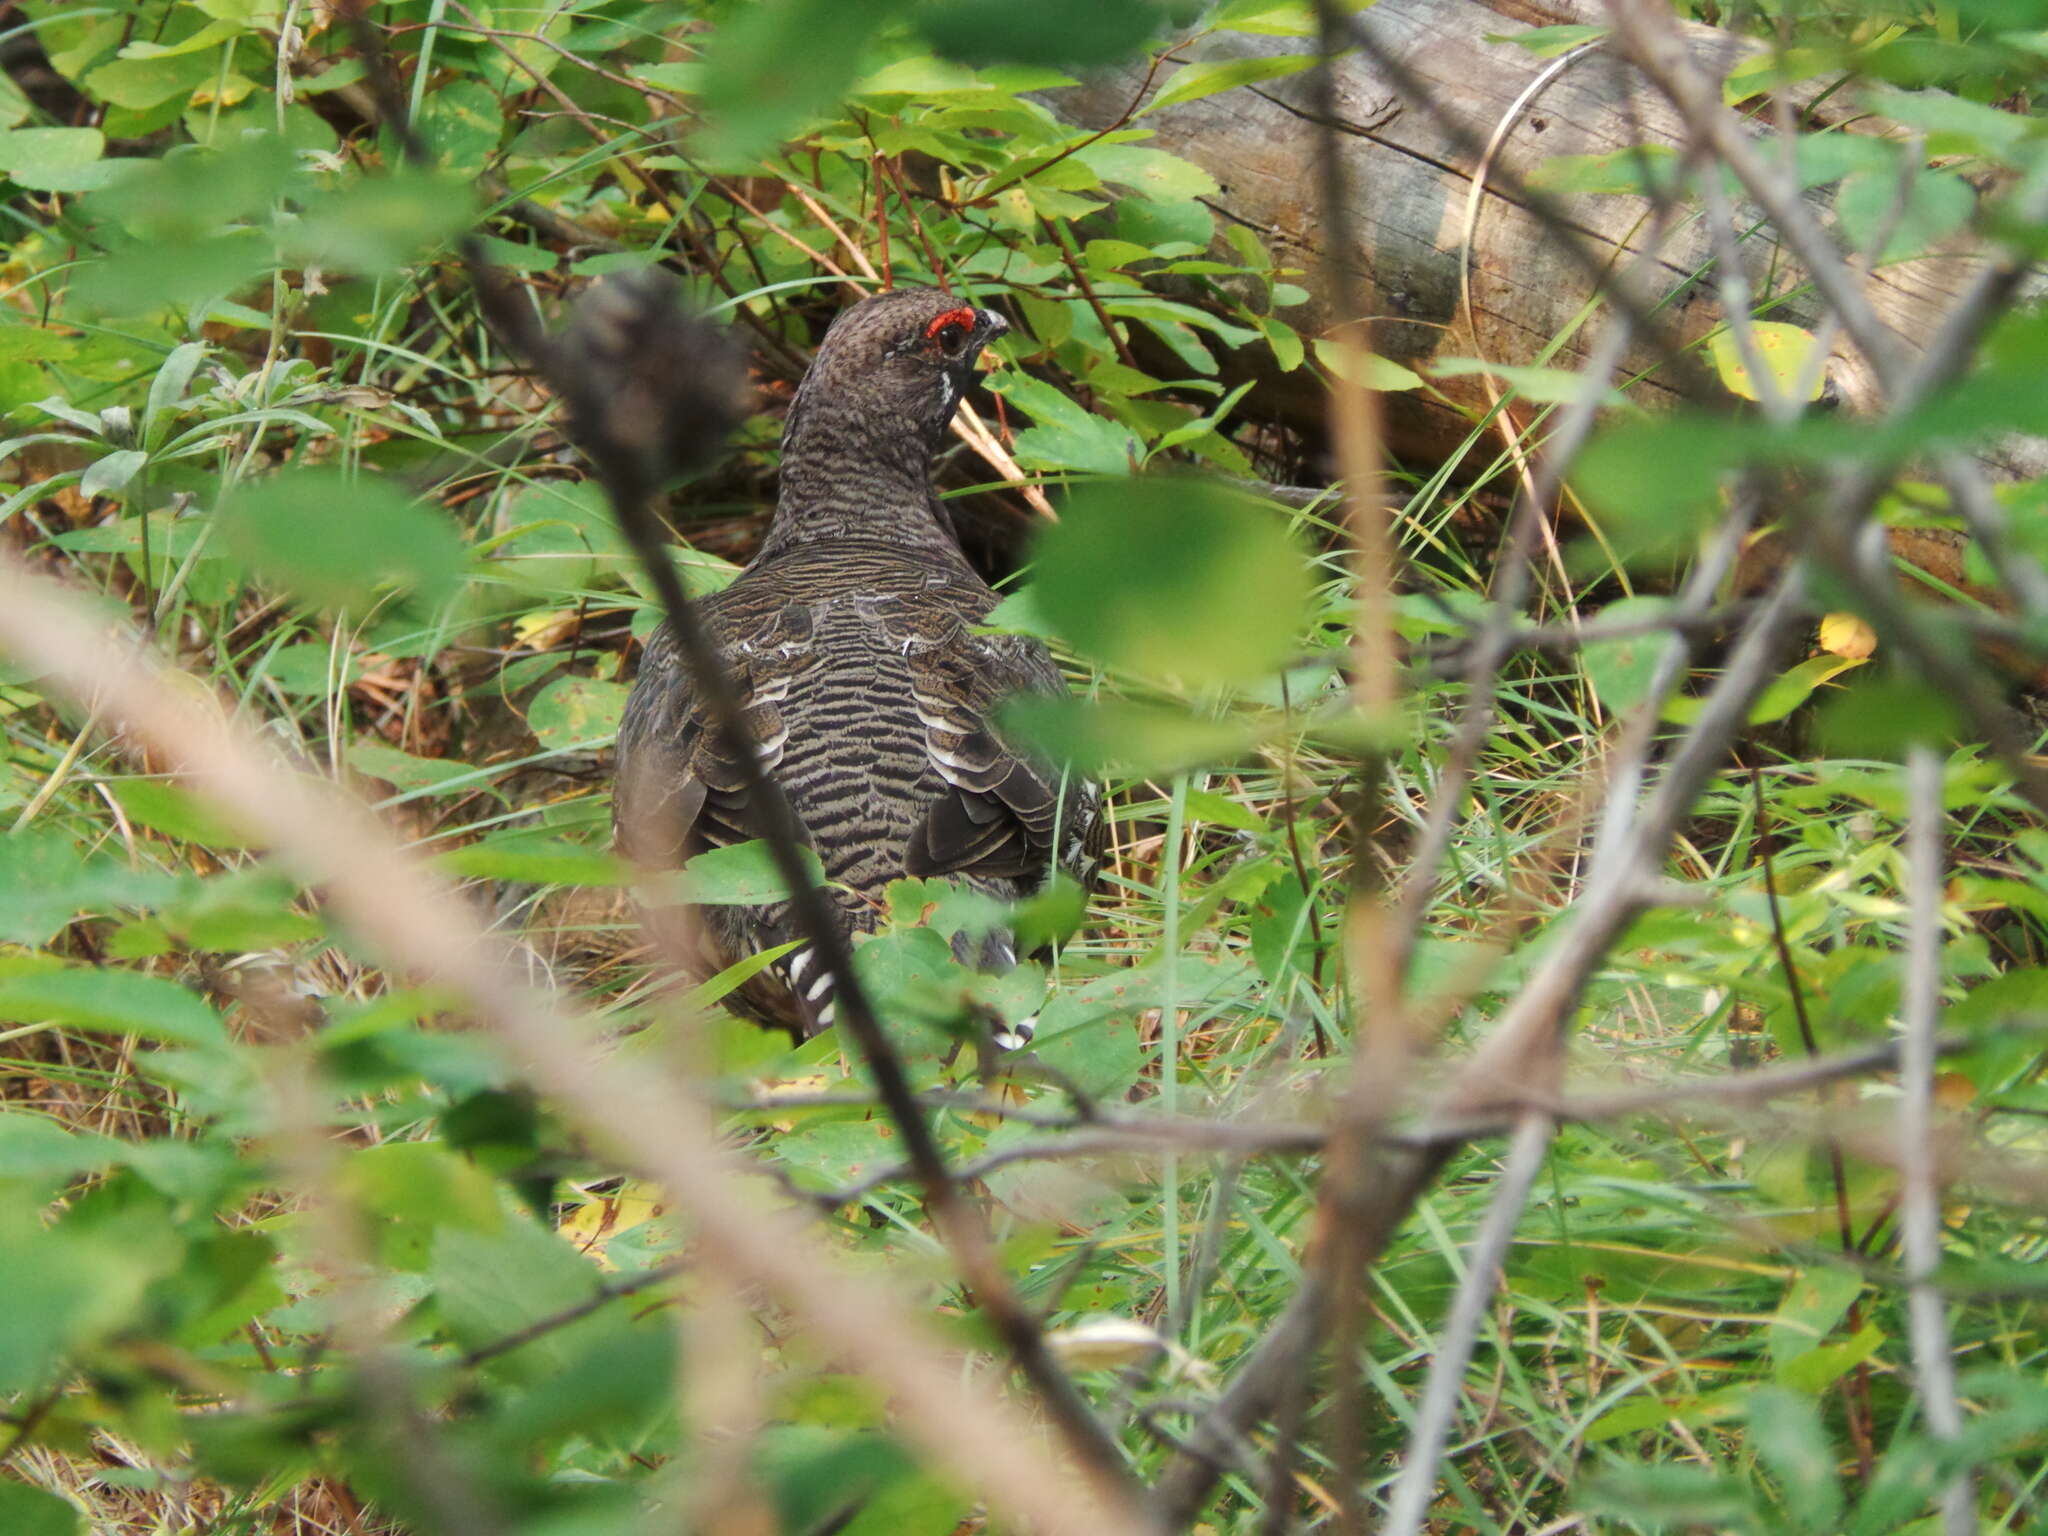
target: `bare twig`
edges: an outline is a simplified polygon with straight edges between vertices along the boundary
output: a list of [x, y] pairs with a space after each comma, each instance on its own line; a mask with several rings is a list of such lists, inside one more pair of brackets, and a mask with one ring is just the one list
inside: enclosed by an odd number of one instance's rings
[[[1912, 1353], [1921, 1411], [1932, 1437], [1946, 1443], [1960, 1438], [1962, 1427], [1944, 1293], [1935, 1276], [1941, 1259], [1941, 1183], [1934, 1118], [1935, 1043], [1940, 1009], [1943, 863], [1943, 764], [1941, 755], [1922, 742], [1908, 749], [1907, 893], [1909, 917], [1896, 1143], [1900, 1162], [1900, 1230]], [[1968, 1536], [1977, 1529], [1972, 1476], [1962, 1468], [1945, 1483], [1939, 1500], [1947, 1536]]]
[[[1314, 1220], [1314, 1246], [1302, 1289], [1325, 1296], [1333, 1385], [1331, 1480], [1338, 1506], [1336, 1528], [1347, 1536], [1363, 1531], [1360, 1373], [1358, 1362], [1366, 1225], [1356, 1219], [1379, 1177], [1377, 1136], [1405, 1087], [1414, 1046], [1403, 998], [1404, 951], [1384, 884], [1375, 838], [1388, 761], [1384, 741], [1399, 695], [1392, 603], [1396, 566], [1382, 483], [1382, 422], [1378, 395], [1364, 383], [1371, 346], [1370, 326], [1351, 265], [1352, 204], [1346, 164], [1338, 143], [1335, 62], [1342, 50], [1338, 12], [1331, 0], [1316, 0], [1322, 57], [1312, 73], [1317, 118], [1317, 164], [1327, 279], [1335, 312], [1339, 365], [1331, 370], [1331, 428], [1343, 481], [1343, 510], [1354, 586], [1351, 647], [1353, 707], [1376, 741], [1362, 755], [1347, 798], [1352, 887], [1344, 929], [1355, 1022], [1351, 1072], [1337, 1103], [1338, 1122], [1326, 1153]], [[1289, 1487], [1297, 1427], [1307, 1401], [1304, 1372], [1282, 1396], [1269, 1479], [1268, 1532], [1285, 1532], [1288, 1511], [1278, 1491]]]
[[1530, 1113], [1520, 1119], [1485, 1217], [1465, 1258], [1466, 1267], [1448, 1317], [1436, 1343], [1421, 1402], [1417, 1408], [1400, 1470], [1380, 1529], [1384, 1536], [1407, 1536], [1421, 1532], [1436, 1491], [1437, 1473], [1464, 1385], [1464, 1378], [1520, 1216], [1546, 1157], [1555, 1126], [1545, 1115]]
[[[1707, 372], [1664, 315], [1629, 289], [1612, 283], [1611, 254], [1597, 247], [1557, 200], [1530, 185], [1498, 162], [1488, 170], [1493, 193], [1527, 211], [1594, 290], [1604, 290], [1609, 304], [1627, 320], [1635, 336], [1655, 348], [1659, 367], [1670, 373], [1675, 391], [1685, 397], [1713, 398], [1719, 393]], [[1452, 108], [1441, 91], [1382, 41], [1368, 15], [1344, 12], [1338, 18], [1350, 43], [1372, 62], [1405, 104], [1423, 113], [1463, 160], [1477, 167], [1485, 157], [1485, 141]]]
[[0, 647], [37, 668], [51, 687], [80, 702], [98, 693], [123, 733], [187, 775], [195, 787], [326, 891], [344, 920], [402, 971], [445, 984], [514, 1047], [524, 1071], [624, 1162], [661, 1182], [692, 1225], [693, 1254], [738, 1281], [760, 1283], [812, 1331], [825, 1349], [890, 1392], [904, 1436], [966, 1486], [979, 1488], [1016, 1517], [1079, 1536], [1150, 1528], [1118, 1483], [1085, 1470], [1082, 1477], [1045, 1452], [1030, 1423], [985, 1384], [967, 1376], [898, 1295], [844, 1264], [795, 1212], [778, 1209], [719, 1140], [713, 1122], [692, 1097], [649, 1080], [644, 1071], [591, 1056], [588, 1025], [528, 990], [458, 898], [395, 845], [390, 835], [355, 802], [283, 765], [221, 710], [190, 701], [204, 690], [169, 682], [171, 674], [152, 657], [134, 656], [94, 615], [9, 557], [0, 558]]
[[[855, 968], [847, 933], [803, 859], [805, 838], [794, 809], [753, 748], [742, 699], [672, 565], [667, 534], [649, 501], [661, 481], [717, 448], [732, 389], [718, 378], [724, 361], [705, 333], [693, 333], [664, 293], [621, 293], [622, 315], [597, 306], [578, 335], [560, 341], [545, 337], [470, 236], [463, 243], [463, 261], [486, 317], [566, 400], [623, 532], [655, 589], [695, 690], [734, 764], [788, 897], [791, 916], [834, 984], [839, 1023], [857, 1046], [922, 1185], [936, 1225], [958, 1261], [965, 1281], [1072, 1449], [1104, 1484], [1128, 1481], [1123, 1454], [1046, 1348], [1038, 1320], [1017, 1298], [977, 1210], [956, 1184]], [[354, 30], [387, 122], [415, 163], [428, 163], [374, 28], [358, 15]], [[678, 357], [689, 359], [691, 369], [675, 370]]]
[[1721, 102], [1718, 88], [1694, 63], [1684, 37], [1667, 11], [1640, 0], [1609, 0], [1616, 38], [1639, 69], [1667, 96], [1694, 134], [1698, 133], [1769, 218], [1778, 235], [1802, 263], [1807, 276], [1882, 384], [1897, 378], [1905, 360], [1904, 340], [1879, 317], [1855, 276], [1793, 184], [1764, 163], [1741, 119]]
[[[1798, 612], [1796, 571], [1781, 578], [1759, 606], [1641, 809], [1633, 816], [1614, 816], [1603, 826], [1586, 886], [1497, 1024], [1470, 1059], [1463, 1063], [1421, 1126], [1426, 1144], [1385, 1159], [1352, 1210], [1360, 1252], [1368, 1259], [1377, 1254], [1450, 1155], [1456, 1126], [1476, 1118], [1495, 1119], [1521, 1101], [1531, 1079], [1542, 1081], [1584, 986], [1624, 928], [1654, 900], [1654, 878], [1673, 835], [1771, 675], [1788, 624]], [[1183, 1527], [1198, 1513], [1232, 1438], [1267, 1411], [1299, 1371], [1302, 1353], [1320, 1334], [1328, 1296], [1313, 1265], [1279, 1319], [1248, 1356], [1206, 1420], [1187, 1434], [1188, 1452], [1172, 1463], [1153, 1494], [1166, 1523]], [[1647, 719], [1661, 712], [1663, 695], [1653, 692], [1641, 707]], [[1635, 753], [1648, 752], [1652, 738], [1639, 731]]]

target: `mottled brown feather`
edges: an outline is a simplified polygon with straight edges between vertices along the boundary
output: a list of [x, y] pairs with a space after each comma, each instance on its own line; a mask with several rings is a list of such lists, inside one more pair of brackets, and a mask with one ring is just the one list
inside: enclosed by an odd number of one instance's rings
[[[982, 345], [1003, 323], [984, 310], [957, 351], [945, 345], [959, 301], [928, 290], [901, 290], [866, 300], [837, 319], [796, 397], [785, 427], [781, 498], [763, 550], [730, 586], [704, 600], [703, 618], [746, 704], [747, 729], [764, 765], [781, 783], [832, 883], [837, 912], [853, 932], [875, 927], [885, 885], [906, 875], [949, 875], [1005, 901], [1034, 892], [1056, 866], [1090, 876], [1100, 818], [1096, 786], [1068, 782], [1001, 739], [991, 720], [999, 702], [1020, 692], [1060, 692], [1065, 684], [1042, 644], [1023, 637], [974, 633], [997, 599], [964, 559], [929, 484], [929, 464]], [[641, 864], [667, 869], [700, 851], [760, 835], [737, 764], [715, 736], [665, 626], [651, 638], [620, 729], [615, 817], [621, 847]], [[808, 1033], [830, 1021], [830, 989], [800, 950], [740, 993], [741, 1007]], [[795, 938], [786, 904], [700, 908], [706, 970]], [[1000, 963], [1010, 950], [1002, 940], [982, 952]]]

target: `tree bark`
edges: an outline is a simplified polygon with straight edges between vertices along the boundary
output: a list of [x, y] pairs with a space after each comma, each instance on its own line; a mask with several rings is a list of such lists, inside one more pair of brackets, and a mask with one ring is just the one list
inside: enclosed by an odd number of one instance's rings
[[[1354, 229], [1337, 254], [1361, 279], [1382, 353], [1420, 372], [1444, 356], [1577, 368], [1599, 333], [1593, 280], [1535, 215], [1496, 189], [1506, 179], [1517, 185], [1550, 156], [1603, 154], [1647, 143], [1681, 148], [1679, 118], [1655, 88], [1605, 45], [1567, 65], [1515, 114], [1513, 104], [1550, 64], [1511, 43], [1486, 40], [1537, 26], [1602, 19], [1602, 6], [1563, 0], [1380, 0], [1358, 18], [1465, 129], [1457, 135], [1399, 92], [1379, 66], [1354, 49], [1337, 63], [1338, 140], [1351, 177]], [[1311, 300], [1282, 317], [1311, 337], [1340, 321], [1328, 299], [1328, 228], [1316, 198], [1319, 127], [1307, 71], [1230, 90], [1142, 117], [1158, 145], [1206, 167], [1221, 185], [1211, 210], [1258, 233], [1280, 263], [1300, 268]], [[1875, 310], [1914, 349], [1924, 345], [1986, 257], [1966, 238], [1920, 259], [1884, 266], [1865, 281]], [[1386, 398], [1389, 449], [1408, 463], [1435, 465], [1452, 455], [1489, 404], [1480, 378], [1465, 374]], [[1679, 342], [1695, 342], [1721, 322], [1704, 222], [1682, 218], [1663, 245], [1650, 287]], [[1649, 200], [1633, 195], [1583, 195], [1559, 199], [1606, 271], [1623, 267], [1649, 223]], [[1798, 263], [1761, 225], [1741, 244], [1756, 299], [1782, 299], [1770, 316], [1810, 327], [1820, 319]], [[1095, 130], [1119, 120], [1143, 79], [1134, 68], [1046, 97], [1068, 121]], [[1222, 33], [1198, 39], [1176, 55], [1187, 61], [1314, 52], [1315, 40]], [[1295, 422], [1319, 422], [1323, 398], [1315, 380], [1301, 372], [1267, 379], [1259, 397]], [[1718, 80], [1758, 45], [1710, 27], [1686, 26], [1696, 61]], [[1838, 346], [1828, 378], [1849, 409], [1874, 408], [1879, 393], [1859, 358]], [[2048, 444], [2031, 438], [2000, 443], [1982, 456], [2002, 476], [2048, 473]], [[1467, 257], [1463, 234], [1477, 151], [1507, 122]], [[1651, 372], [1631, 392], [1644, 405], [1673, 404], [1678, 384], [1665, 372]], [[1656, 367], [1661, 349], [1640, 337], [1617, 381]], [[1794, 92], [1806, 128], [1854, 104], [1834, 97], [1809, 110]], [[1461, 293], [1461, 263], [1470, 259], [1470, 307]], [[1737, 229], [1748, 229], [1760, 216], [1738, 205]], [[1808, 200], [1831, 217], [1829, 196], [1814, 192]], [[1859, 119], [1856, 132], [1882, 132], [1885, 125]]]

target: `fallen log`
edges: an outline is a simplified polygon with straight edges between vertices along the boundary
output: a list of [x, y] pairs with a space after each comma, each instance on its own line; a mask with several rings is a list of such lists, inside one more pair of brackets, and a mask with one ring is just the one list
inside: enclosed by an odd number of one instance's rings
[[[1598, 291], [1592, 274], [1624, 267], [1650, 223], [1650, 200], [1627, 193], [1555, 197], [1585, 248], [1576, 260], [1561, 236], [1502, 188], [1522, 185], [1553, 155], [1605, 155], [1639, 145], [1681, 146], [1682, 122], [1668, 101], [1607, 43], [1559, 64], [1500, 38], [1538, 26], [1602, 20], [1603, 7], [1562, 0], [1381, 0], [1357, 17], [1383, 50], [1430, 89], [1428, 103], [1412, 99], [1382, 65], [1354, 49], [1340, 58], [1335, 76], [1336, 139], [1353, 187], [1352, 237], [1337, 253], [1368, 295], [1377, 348], [1419, 373], [1448, 356], [1576, 369], [1600, 331], [1585, 319]], [[1309, 304], [1285, 316], [1307, 334], [1322, 334], [1342, 319], [1330, 302], [1326, 224], [1315, 190], [1320, 119], [1311, 75], [1304, 71], [1168, 107], [1142, 118], [1160, 146], [1204, 166], [1221, 184], [1211, 210], [1258, 233], [1279, 261], [1302, 269]], [[1652, 288], [1664, 294], [1670, 339], [1638, 338], [1617, 376], [1647, 375], [1632, 391], [1643, 404], [1673, 403], [1682, 384], [1660, 361], [1672, 342], [1695, 343], [1722, 321], [1703, 221], [1682, 218], [1661, 245]], [[1924, 346], [1986, 258], [1966, 237], [1918, 259], [1883, 266], [1863, 280], [1874, 309], [1911, 350]], [[1437, 465], [1453, 454], [1490, 403], [1481, 377], [1467, 374], [1432, 378], [1433, 389], [1386, 396], [1389, 449], [1411, 464]], [[1810, 327], [1821, 317], [1800, 265], [1753, 209], [1736, 209], [1750, 288], [1758, 300], [1778, 300], [1771, 317]], [[1136, 66], [1045, 97], [1071, 123], [1094, 130], [1113, 125], [1128, 111], [1143, 75]], [[1181, 64], [1315, 52], [1316, 39], [1213, 33], [1175, 53]], [[1321, 421], [1321, 389], [1300, 373], [1265, 377], [1259, 398], [1297, 425]], [[1691, 24], [1683, 28], [1695, 61], [1718, 81], [1759, 46], [1726, 32]], [[1829, 381], [1849, 409], [1875, 407], [1879, 390], [1860, 357], [1838, 345]], [[2048, 442], [2019, 438], [1980, 455], [2001, 477], [2048, 473]], [[1792, 94], [1808, 128], [1854, 111], [1853, 104], [1811, 88]], [[1468, 241], [1467, 207], [1484, 147], [1500, 136]], [[1816, 190], [1806, 200], [1828, 217], [1831, 196]], [[1886, 132], [1887, 124], [1859, 117], [1854, 132]]]

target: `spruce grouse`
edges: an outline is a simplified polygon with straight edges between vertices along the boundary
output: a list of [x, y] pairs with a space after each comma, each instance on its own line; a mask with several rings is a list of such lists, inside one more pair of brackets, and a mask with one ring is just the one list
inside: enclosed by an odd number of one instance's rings
[[[703, 601], [703, 618], [741, 694], [761, 761], [786, 791], [830, 882], [836, 910], [850, 932], [876, 928], [887, 883], [906, 876], [949, 876], [1006, 901], [1038, 890], [1057, 864], [1087, 884], [1099, 832], [1100, 791], [1061, 776], [999, 738], [990, 718], [1006, 696], [1065, 687], [1046, 649], [1033, 639], [974, 632], [998, 599], [966, 561], [930, 484], [930, 465], [984, 345], [1008, 328], [1001, 316], [929, 289], [900, 289], [865, 299], [837, 317], [793, 399], [783, 431], [780, 499], [762, 549], [734, 582]], [[667, 627], [651, 638], [619, 732], [615, 825], [621, 849], [641, 865], [668, 869], [699, 852], [760, 835], [740, 774], [702, 708]], [[806, 947], [793, 951], [736, 995], [742, 1011], [811, 1036], [832, 1023], [832, 983]], [[698, 908], [699, 965], [721, 966], [799, 937], [785, 904]], [[999, 933], [972, 945], [955, 935], [955, 954], [986, 970], [1015, 964], [1013, 944]]]

